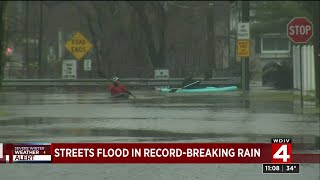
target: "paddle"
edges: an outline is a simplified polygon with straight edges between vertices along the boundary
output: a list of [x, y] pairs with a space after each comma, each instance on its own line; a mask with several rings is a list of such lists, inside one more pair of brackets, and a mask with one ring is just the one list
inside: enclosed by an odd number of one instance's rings
[[123, 91], [132, 96], [135, 98], [137, 97], [135, 96], [129, 91], [125, 91], [127, 90], [122, 89]]
[[178, 88], [172, 89], [168, 92], [176, 92], [178, 90], [183, 89], [190, 86], [200, 82], [201, 81], [198, 81], [194, 82], [185, 86], [183, 86], [182, 88]]
[[[98, 71], [98, 74], [100, 77], [107, 78], [105, 74], [100, 71]], [[134, 97], [135, 98], [137, 97], [135, 96], [129, 91], [122, 89], [124, 92]]]

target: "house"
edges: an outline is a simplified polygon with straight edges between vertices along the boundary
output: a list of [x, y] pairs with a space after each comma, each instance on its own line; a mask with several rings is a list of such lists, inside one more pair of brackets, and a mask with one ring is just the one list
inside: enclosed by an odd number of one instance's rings
[[[255, 21], [254, 18], [256, 14], [255, 6], [256, 7], [258, 3], [267, 3], [265, 2], [258, 2], [250, 1], [250, 63], [250, 70], [253, 74], [251, 81], [262, 81], [263, 68], [268, 64], [272, 62], [277, 62], [288, 61], [292, 60], [292, 45], [290, 41], [287, 37], [286, 33], [280, 33], [281, 31], [274, 30], [273, 32], [259, 32], [259, 30], [254, 31], [253, 27], [255, 27], [258, 23], [263, 29], [263, 23]], [[241, 21], [241, 2], [237, 1], [237, 2], [233, 4], [230, 16], [230, 30], [233, 34], [237, 33], [238, 22]], [[240, 58], [236, 57], [236, 40], [233, 38], [230, 39], [231, 43], [231, 60], [234, 59], [239, 62]], [[284, 26], [286, 27], [286, 23]]]

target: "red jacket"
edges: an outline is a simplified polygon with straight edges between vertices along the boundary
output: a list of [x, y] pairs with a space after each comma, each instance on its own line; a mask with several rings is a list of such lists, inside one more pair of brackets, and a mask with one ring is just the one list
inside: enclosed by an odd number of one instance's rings
[[125, 86], [121, 84], [117, 86], [116, 86], [113, 84], [109, 85], [109, 89], [108, 87], [110, 93], [112, 94], [110, 95], [115, 95], [128, 92], [128, 90]]

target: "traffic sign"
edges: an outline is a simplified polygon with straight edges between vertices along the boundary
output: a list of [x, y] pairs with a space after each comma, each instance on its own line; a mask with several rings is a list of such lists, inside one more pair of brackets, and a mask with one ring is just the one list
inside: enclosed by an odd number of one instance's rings
[[77, 79], [77, 64], [76, 60], [63, 60], [62, 69], [62, 79]]
[[169, 77], [169, 70], [167, 69], [156, 69], [155, 71], [154, 69], [155, 75], [155, 79], [168, 79]]
[[238, 40], [237, 43], [237, 56], [240, 57], [249, 57], [250, 55], [250, 40]]
[[238, 38], [236, 39], [250, 39], [250, 32], [249, 23], [239, 23], [238, 26], [238, 34], [237, 32]]
[[84, 70], [87, 71], [91, 71], [91, 59], [85, 59], [84, 62]]
[[313, 35], [313, 25], [307, 18], [303, 17], [294, 17], [287, 25], [287, 34], [289, 39], [293, 42], [299, 44], [303, 43], [307, 43], [311, 38]]
[[70, 40], [66, 42], [65, 47], [68, 50], [72, 53], [77, 60], [81, 60], [93, 47], [93, 45], [87, 40], [85, 36], [84, 36], [79, 32], [77, 32]]

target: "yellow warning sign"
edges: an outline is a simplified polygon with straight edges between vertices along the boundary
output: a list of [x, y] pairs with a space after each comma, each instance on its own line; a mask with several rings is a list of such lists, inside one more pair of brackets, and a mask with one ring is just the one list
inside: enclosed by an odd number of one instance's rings
[[66, 49], [72, 53], [77, 60], [81, 60], [93, 47], [93, 45], [87, 40], [85, 36], [84, 36], [79, 32], [77, 32], [70, 40], [66, 42], [65, 47]]
[[248, 40], [238, 40], [237, 43], [237, 56], [240, 57], [249, 57], [250, 55], [250, 41]]

